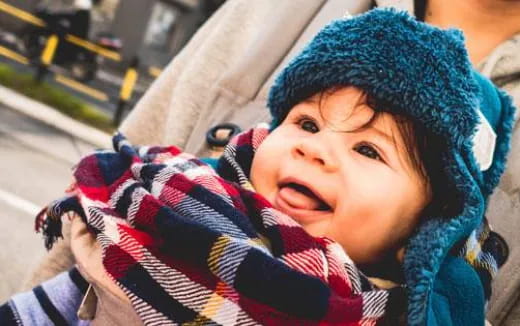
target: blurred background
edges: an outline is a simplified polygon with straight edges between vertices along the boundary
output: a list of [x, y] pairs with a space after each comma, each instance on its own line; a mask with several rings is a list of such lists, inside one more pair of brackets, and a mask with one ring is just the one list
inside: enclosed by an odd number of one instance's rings
[[0, 254], [0, 302], [4, 301], [16, 292], [44, 254], [42, 237], [32, 231], [35, 216], [42, 207], [62, 195], [70, 180], [70, 169], [81, 156], [95, 149], [109, 146], [109, 136], [166, 65], [179, 51], [195, 32], [218, 8], [224, 0], [0, 0], [0, 224], [4, 230], [0, 234], [3, 249]]
[[[59, 75], [48, 78], [51, 83], [65, 86], [65, 90], [97, 107], [113, 117], [117, 108], [120, 93], [126, 71], [129, 66], [136, 68], [139, 75], [128, 100], [129, 104], [134, 103], [158, 75], [162, 69], [190, 38], [201, 24], [221, 5], [224, 0], [30, 0], [23, 1], [8, 0], [0, 0], [0, 63], [9, 65], [19, 72], [35, 72], [43, 54], [47, 54], [43, 64], [47, 65], [50, 72]], [[49, 41], [53, 35], [59, 37], [54, 52]]]

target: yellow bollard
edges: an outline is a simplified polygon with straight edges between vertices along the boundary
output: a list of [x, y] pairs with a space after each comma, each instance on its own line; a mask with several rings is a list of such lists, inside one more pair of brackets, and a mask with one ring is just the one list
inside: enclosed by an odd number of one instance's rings
[[136, 56], [130, 64], [125, 74], [122, 84], [120, 92], [118, 104], [114, 115], [113, 124], [116, 126], [118, 126], [121, 120], [123, 113], [128, 102], [131, 98], [131, 96], [138, 78], [137, 68], [139, 64], [139, 60]]
[[44, 49], [41, 56], [41, 61], [45, 66], [49, 66], [51, 64], [57, 48], [58, 42], [58, 36], [54, 34], [48, 38]]
[[120, 100], [127, 101], [130, 99], [137, 80], [138, 76], [137, 70], [132, 67], [127, 69], [122, 85], [120, 93]]

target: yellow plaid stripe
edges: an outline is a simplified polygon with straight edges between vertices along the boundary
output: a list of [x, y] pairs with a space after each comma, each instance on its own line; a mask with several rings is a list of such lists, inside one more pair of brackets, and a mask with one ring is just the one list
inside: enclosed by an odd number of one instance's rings
[[219, 259], [223, 254], [227, 246], [230, 242], [229, 238], [224, 236], [220, 236], [215, 242], [209, 254], [208, 259], [208, 265], [210, 269], [213, 274], [218, 275]]
[[201, 315], [206, 318], [212, 320], [218, 312], [220, 308], [224, 305], [225, 301], [224, 297], [220, 296], [217, 290], [210, 298], [203, 309], [200, 314]]

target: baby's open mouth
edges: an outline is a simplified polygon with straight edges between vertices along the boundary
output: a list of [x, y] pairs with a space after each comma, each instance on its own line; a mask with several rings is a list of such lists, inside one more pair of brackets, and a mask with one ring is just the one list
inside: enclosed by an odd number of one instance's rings
[[331, 207], [318, 195], [306, 186], [293, 182], [285, 183], [280, 185], [280, 191], [286, 202], [294, 208], [301, 209], [323, 211], [330, 211]]

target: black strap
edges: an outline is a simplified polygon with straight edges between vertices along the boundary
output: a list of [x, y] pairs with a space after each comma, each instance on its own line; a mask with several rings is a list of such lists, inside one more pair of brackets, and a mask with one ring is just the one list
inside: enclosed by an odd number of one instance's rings
[[33, 292], [41, 306], [44, 311], [52, 322], [56, 325], [62, 325], [66, 326], [67, 322], [51, 301], [42, 286], [38, 286], [33, 289]]
[[11, 326], [15, 326], [19, 325], [19, 324], [12, 309], [13, 309], [11, 305], [9, 305], [9, 302], [7, 302], [0, 306], [0, 325]]

